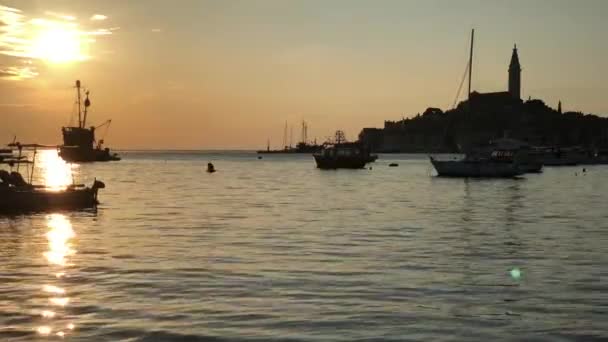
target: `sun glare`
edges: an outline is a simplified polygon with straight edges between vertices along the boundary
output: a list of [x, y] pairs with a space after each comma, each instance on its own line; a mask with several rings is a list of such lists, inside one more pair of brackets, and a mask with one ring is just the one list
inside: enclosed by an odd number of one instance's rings
[[54, 63], [65, 63], [85, 60], [87, 58], [83, 50], [83, 41], [79, 32], [74, 26], [63, 24], [58, 24], [50, 25], [41, 25], [39, 30], [35, 35], [32, 42], [31, 51], [31, 57]]

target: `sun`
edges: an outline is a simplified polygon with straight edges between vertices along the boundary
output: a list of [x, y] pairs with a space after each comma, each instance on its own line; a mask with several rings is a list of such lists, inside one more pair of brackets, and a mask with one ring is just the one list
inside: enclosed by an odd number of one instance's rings
[[52, 63], [66, 63], [85, 60], [87, 57], [84, 53], [83, 41], [80, 33], [76, 28], [66, 25], [54, 24], [56, 25], [42, 25], [35, 34], [32, 40], [30, 55], [35, 58]]

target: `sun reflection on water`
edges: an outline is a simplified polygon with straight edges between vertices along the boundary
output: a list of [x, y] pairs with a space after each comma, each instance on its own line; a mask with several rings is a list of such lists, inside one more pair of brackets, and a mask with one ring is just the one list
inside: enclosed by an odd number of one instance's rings
[[41, 170], [43, 184], [50, 189], [58, 191], [65, 189], [72, 183], [73, 175], [71, 165], [66, 163], [63, 159], [60, 158], [56, 150], [44, 150], [39, 152], [39, 155], [37, 160], [39, 169]]
[[54, 284], [49, 283], [42, 285], [42, 291], [48, 298], [49, 309], [42, 310], [41, 315], [44, 320], [45, 324], [36, 328], [37, 334], [45, 336], [50, 335], [54, 330], [58, 330], [55, 335], [62, 338], [67, 334], [62, 328], [66, 326], [68, 331], [74, 329], [74, 324], [70, 322], [58, 322], [62, 327], [56, 325], [54, 329], [52, 324], [49, 324], [49, 320], [57, 318], [61, 319], [61, 310], [68, 306], [71, 300], [65, 288], [58, 286], [57, 282], [60, 282], [67, 274], [68, 267], [74, 265], [69, 262], [69, 258], [76, 253], [71, 240], [76, 236], [68, 217], [61, 214], [53, 214], [46, 216], [48, 229], [46, 236], [48, 243], [48, 250], [42, 254], [51, 266], [50, 271]]
[[58, 214], [51, 214], [48, 219], [48, 225], [50, 229], [46, 234], [48, 240], [49, 250], [44, 253], [44, 255], [49, 262], [56, 265], [63, 266], [67, 266], [67, 257], [72, 255], [76, 252], [71, 246], [70, 239], [75, 236], [75, 235], [70, 222], [64, 215]]

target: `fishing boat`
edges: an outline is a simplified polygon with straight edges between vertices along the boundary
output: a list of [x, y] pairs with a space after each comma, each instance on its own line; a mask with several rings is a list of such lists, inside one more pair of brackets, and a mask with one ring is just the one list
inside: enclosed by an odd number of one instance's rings
[[[36, 150], [38, 146], [33, 144], [25, 145], [18, 144], [14, 146], [19, 150], [19, 155], [12, 158], [5, 158], [0, 161], [0, 165], [7, 165], [10, 171], [0, 169], [0, 214], [18, 214], [32, 212], [41, 212], [53, 210], [75, 210], [93, 208], [98, 204], [98, 190], [105, 188], [105, 183], [95, 179], [91, 187], [79, 184], [72, 184], [63, 188], [50, 188], [46, 186], [32, 184], [35, 167]], [[31, 161], [22, 157], [21, 150], [33, 148], [33, 157]], [[29, 180], [25, 179], [19, 171], [19, 165], [26, 164], [29, 175]], [[17, 171], [12, 170], [17, 165]]]
[[86, 127], [87, 121], [88, 111], [91, 104], [89, 97], [90, 92], [87, 89], [84, 93], [86, 98], [82, 102], [82, 96], [81, 83], [77, 79], [76, 84], [78, 115], [78, 126], [74, 126], [62, 127], [63, 143], [59, 148], [59, 156], [68, 162], [85, 162], [108, 161], [117, 161], [121, 158], [115, 153], [111, 153], [109, 148], [103, 148], [104, 140], [102, 139], [97, 141], [95, 137], [96, 130], [105, 127], [107, 133], [112, 120], [108, 120], [98, 126]]
[[342, 131], [337, 131], [335, 135], [335, 141], [324, 144], [322, 150], [313, 154], [317, 167], [321, 169], [337, 169], [341, 168], [354, 169], [359, 169], [364, 168], [367, 163], [371, 163], [377, 159], [377, 155], [371, 155], [369, 149], [359, 142], [347, 142]]

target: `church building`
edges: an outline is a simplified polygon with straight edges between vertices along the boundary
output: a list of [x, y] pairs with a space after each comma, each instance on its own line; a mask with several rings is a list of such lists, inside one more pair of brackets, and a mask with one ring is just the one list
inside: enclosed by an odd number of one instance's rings
[[514, 46], [508, 71], [508, 91], [485, 93], [480, 93], [476, 91], [471, 92], [469, 99], [463, 102], [469, 104], [473, 110], [480, 110], [513, 105], [521, 103], [521, 68], [518, 55], [517, 47]]

